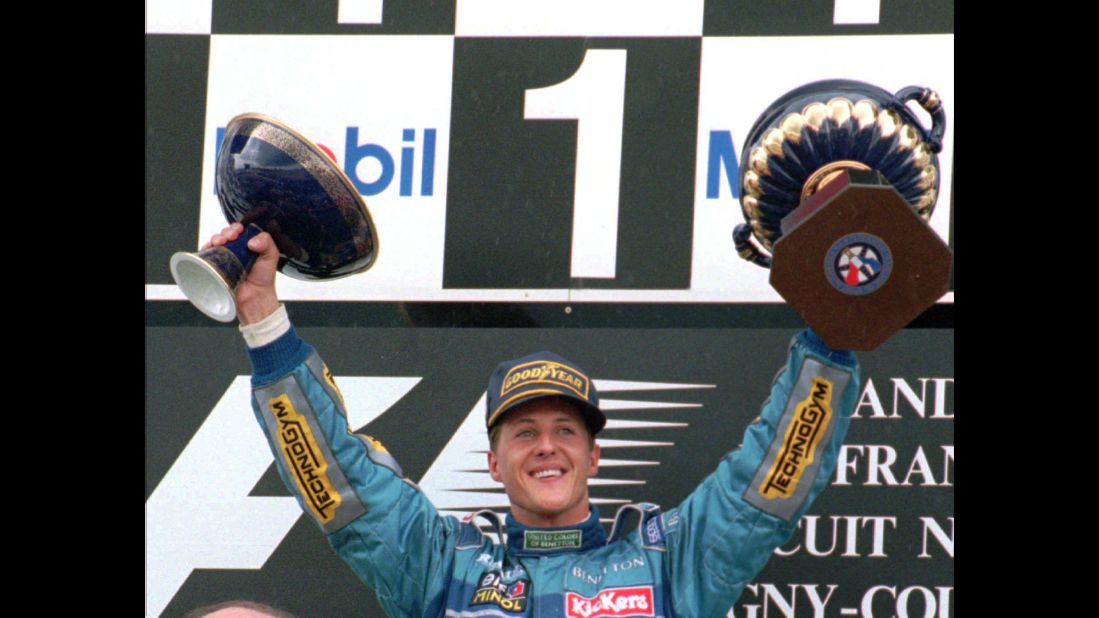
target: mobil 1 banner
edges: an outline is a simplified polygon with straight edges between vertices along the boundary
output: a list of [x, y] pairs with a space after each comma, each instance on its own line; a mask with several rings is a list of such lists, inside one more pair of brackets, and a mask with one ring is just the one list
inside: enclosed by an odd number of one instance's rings
[[[744, 140], [758, 115], [786, 91], [817, 80], [840, 77], [872, 83], [893, 92], [910, 85], [930, 86], [939, 93], [949, 120], [955, 100], [953, 34], [916, 34], [901, 36], [712, 36], [561, 31], [501, 37], [500, 10], [528, 4], [494, 2], [474, 21], [462, 21], [460, 34], [264, 36], [222, 33], [188, 42], [176, 36], [147, 35], [147, 88], [146, 299], [183, 301], [167, 267], [174, 251], [197, 248], [226, 224], [214, 186], [214, 163], [227, 121], [241, 112], [258, 112], [280, 119], [317, 143], [336, 163], [368, 205], [381, 239], [377, 262], [369, 271], [323, 283], [278, 276], [283, 300], [345, 301], [757, 303], [781, 301], [768, 282], [768, 271], [737, 257], [730, 233], [743, 219], [739, 199]], [[940, 201], [929, 225], [943, 238], [951, 238], [953, 122], [948, 120], [941, 161]], [[486, 3], [460, 3], [458, 13], [464, 15]], [[522, 23], [565, 26], [546, 17]]]
[[443, 287], [448, 288], [646, 288], [685, 289], [690, 286], [695, 154], [701, 40], [697, 37], [640, 39], [542, 38], [525, 39], [459, 38], [455, 40]]
[[[744, 430], [760, 412], [794, 331], [729, 329], [438, 329], [301, 327], [300, 332], [320, 351], [343, 393], [352, 429], [378, 438], [441, 512], [458, 516], [480, 507], [506, 511], [508, 498], [485, 470], [484, 402], [486, 378], [499, 360], [551, 349], [584, 367], [600, 391], [609, 422], [599, 439], [603, 451], [598, 475], [590, 482], [591, 497], [606, 519], [624, 502], [651, 501], [670, 509], [681, 502], [742, 439]], [[233, 598], [255, 599], [307, 616], [382, 615], [373, 595], [332, 552], [312, 519], [304, 516], [279, 479], [267, 443], [250, 408], [249, 365], [236, 333], [226, 328], [146, 328], [146, 616], [178, 616], [197, 606]], [[861, 355], [862, 378], [855, 417], [828, 487], [731, 610], [733, 616], [859, 616], [863, 618], [954, 616], [954, 391], [953, 330], [902, 331], [876, 352]]]

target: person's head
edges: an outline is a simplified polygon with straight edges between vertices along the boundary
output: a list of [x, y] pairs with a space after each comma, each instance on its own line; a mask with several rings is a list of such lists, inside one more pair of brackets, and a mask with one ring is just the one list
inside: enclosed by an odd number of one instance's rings
[[554, 354], [543, 352], [500, 364], [490, 377], [487, 400], [486, 423], [490, 435], [489, 472], [495, 480], [504, 484], [514, 516], [523, 524], [535, 526], [573, 525], [588, 516], [588, 478], [597, 472], [600, 448], [595, 442], [595, 435], [607, 422], [598, 405], [598, 397], [587, 375], [575, 365]]
[[201, 607], [191, 610], [183, 618], [296, 618], [289, 612], [261, 603], [244, 600], [232, 600]]

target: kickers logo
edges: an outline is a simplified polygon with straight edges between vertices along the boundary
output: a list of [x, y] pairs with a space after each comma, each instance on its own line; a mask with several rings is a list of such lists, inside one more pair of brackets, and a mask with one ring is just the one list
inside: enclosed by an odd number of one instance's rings
[[601, 591], [595, 597], [589, 598], [570, 592], [565, 597], [566, 609], [565, 615], [569, 618], [598, 618], [602, 617], [655, 616], [652, 586], [639, 586], [638, 587], [616, 588]]

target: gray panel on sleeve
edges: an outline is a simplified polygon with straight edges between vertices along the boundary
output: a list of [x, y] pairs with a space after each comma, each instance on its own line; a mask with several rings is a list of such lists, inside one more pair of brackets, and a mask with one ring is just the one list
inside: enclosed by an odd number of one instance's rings
[[295, 375], [291, 374], [277, 382], [255, 390], [254, 394], [270, 440], [274, 446], [276, 457], [293, 484], [293, 490], [301, 499], [306, 511], [327, 534], [332, 534], [365, 513], [366, 509], [351, 486], [333, 453], [316, 416]]
[[804, 358], [767, 453], [743, 496], [748, 503], [769, 514], [789, 522], [806, 500], [818, 476], [824, 453], [831, 441], [839, 412], [835, 408], [850, 378], [849, 372], [826, 365], [813, 358]]

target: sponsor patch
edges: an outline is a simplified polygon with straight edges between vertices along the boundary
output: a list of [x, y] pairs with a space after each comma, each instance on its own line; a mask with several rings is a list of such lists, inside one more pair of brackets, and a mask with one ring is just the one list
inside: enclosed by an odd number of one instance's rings
[[509, 583], [505, 583], [500, 572], [490, 571], [483, 574], [478, 586], [468, 604], [470, 607], [481, 605], [493, 605], [505, 611], [519, 613], [525, 612], [530, 592], [530, 582], [526, 579], [522, 579]]
[[569, 618], [587, 618], [645, 616], [650, 617], [655, 616], [652, 586], [638, 586], [636, 587], [613, 588], [601, 591], [593, 597], [587, 597], [571, 592], [566, 593], [565, 602], [565, 615]]
[[831, 285], [844, 294], [858, 296], [868, 294], [877, 290], [889, 279], [893, 265], [892, 254], [887, 244], [880, 238], [868, 233], [854, 233], [845, 236], [835, 242], [826, 254], [824, 262], [824, 268], [826, 276]]
[[664, 539], [660, 516], [649, 517], [644, 526], [644, 533], [647, 544], [652, 545], [657, 545], [663, 543]]
[[819, 376], [813, 378], [808, 397], [797, 404], [794, 415], [783, 437], [781, 448], [758, 489], [759, 495], [767, 499], [791, 497], [796, 490], [803, 473], [814, 461], [817, 449], [832, 415], [831, 400], [834, 384], [830, 381]]
[[666, 531], [670, 531], [678, 526], [679, 520], [679, 515], [678, 508], [666, 514], [666, 519], [664, 523]]
[[505, 375], [502, 381], [500, 396], [502, 398], [515, 389], [532, 384], [552, 384], [563, 387], [572, 391], [582, 398], [587, 399], [589, 390], [589, 379], [583, 374], [563, 364], [552, 361], [534, 361], [515, 366]]
[[527, 530], [524, 534], [524, 550], [550, 550], [574, 548], [578, 549], [582, 547], [582, 530], [549, 531]]
[[277, 423], [277, 430], [274, 435], [283, 458], [304, 502], [322, 524], [327, 524], [332, 520], [341, 502], [341, 497], [328, 476], [328, 464], [305, 418], [295, 410], [287, 393], [268, 400], [268, 410]]

